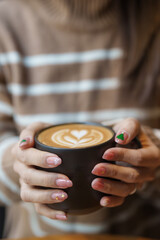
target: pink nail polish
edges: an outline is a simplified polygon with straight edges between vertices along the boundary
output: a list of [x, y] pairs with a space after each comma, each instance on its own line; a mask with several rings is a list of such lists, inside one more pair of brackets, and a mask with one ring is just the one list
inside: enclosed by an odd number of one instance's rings
[[126, 143], [127, 139], [129, 138], [129, 134], [125, 131], [121, 131], [117, 133], [115, 139], [116, 142], [120, 144], [122, 144]]
[[61, 179], [57, 179], [56, 181], [56, 185], [59, 187], [63, 187], [61, 188], [65, 187], [64, 188], [68, 187], [72, 187], [73, 185], [71, 181], [69, 180]]
[[97, 181], [94, 180], [92, 184], [93, 189], [98, 190], [102, 190], [104, 187], [104, 182], [103, 184], [102, 180], [97, 180], [99, 181], [95, 180]]
[[102, 176], [105, 174], [106, 170], [104, 167], [95, 167], [92, 171], [92, 173], [97, 175]]
[[106, 207], [108, 204], [108, 202], [106, 198], [102, 199], [100, 202], [101, 206]]
[[56, 214], [55, 218], [56, 216], [56, 219], [63, 220], [67, 220], [67, 217], [64, 215], [60, 214]]
[[114, 159], [115, 155], [113, 152], [107, 152], [103, 154], [102, 158], [107, 160], [111, 160]]
[[49, 156], [51, 157], [47, 157], [46, 161], [49, 167], [50, 166], [51, 167], [60, 165], [62, 162], [62, 160], [57, 156]]
[[30, 142], [31, 140], [31, 138], [27, 137], [23, 139], [22, 139], [19, 145], [20, 148], [26, 147]]
[[59, 193], [55, 192], [53, 194], [52, 192], [51, 198], [54, 200], [59, 201], [64, 200], [68, 197], [67, 193], [63, 192], [60, 193], [59, 191]]

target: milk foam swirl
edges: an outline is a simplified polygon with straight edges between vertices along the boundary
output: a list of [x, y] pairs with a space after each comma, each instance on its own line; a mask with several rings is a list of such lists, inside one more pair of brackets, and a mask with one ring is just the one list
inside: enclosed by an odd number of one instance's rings
[[87, 130], [85, 129], [78, 130], [74, 129], [63, 129], [56, 132], [51, 136], [51, 140], [55, 143], [59, 145], [60, 145], [71, 148], [75, 148], [89, 146], [93, 145], [98, 144], [102, 141], [103, 137], [103, 133], [94, 129]]

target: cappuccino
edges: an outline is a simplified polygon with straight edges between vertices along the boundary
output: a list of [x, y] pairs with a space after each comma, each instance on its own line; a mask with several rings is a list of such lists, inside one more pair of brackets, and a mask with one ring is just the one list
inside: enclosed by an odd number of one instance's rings
[[103, 127], [94, 125], [80, 124], [63, 124], [65, 125], [53, 126], [51, 127], [42, 131], [38, 136], [38, 141], [45, 145], [58, 148], [83, 148], [98, 145], [105, 142], [109, 140], [113, 137], [113, 131], [112, 131], [108, 128]]
[[110, 148], [115, 146], [114, 136], [115, 134], [113, 130], [98, 123], [84, 122], [78, 123], [67, 123], [53, 126], [43, 129], [36, 133], [35, 138], [35, 147], [39, 150], [56, 154], [62, 159], [62, 164], [54, 168], [45, 168], [37, 167], [41, 170], [63, 174], [67, 176], [71, 179], [73, 183], [73, 187], [65, 189], [65, 191], [68, 195], [68, 198], [62, 202], [55, 203], [51, 204], [47, 204], [47, 206], [55, 210], [63, 211], [74, 215], [87, 214], [95, 211], [100, 208], [100, 200], [105, 194], [101, 192], [94, 190], [91, 186], [92, 181], [97, 177], [91, 173], [96, 164], [103, 162], [102, 156], [106, 150]]

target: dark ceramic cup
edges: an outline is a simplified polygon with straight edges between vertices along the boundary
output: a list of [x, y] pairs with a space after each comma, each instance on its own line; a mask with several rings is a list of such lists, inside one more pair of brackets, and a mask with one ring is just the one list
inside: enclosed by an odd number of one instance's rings
[[[116, 146], [121, 147], [136, 149], [141, 148], [141, 144], [137, 138], [133, 139], [129, 144], [124, 146], [116, 144], [114, 140], [115, 134], [113, 130], [110, 127], [104, 126], [98, 123], [83, 122], [78, 124], [84, 124], [103, 127], [108, 129], [113, 132], [113, 136], [107, 141], [103, 143], [94, 146], [81, 148], [58, 148], [45, 145], [38, 141], [37, 137], [42, 131], [52, 127], [60, 126], [65, 124], [54, 125], [47, 128], [43, 129], [36, 133], [35, 138], [35, 148], [40, 150], [49, 152], [57, 154], [62, 160], [62, 164], [55, 168], [50, 168], [46, 169], [40, 168], [39, 169], [50, 172], [61, 173], [67, 175], [71, 179], [73, 183], [73, 187], [64, 190], [68, 193], [68, 198], [61, 203], [47, 204], [52, 209], [64, 211], [70, 214], [74, 215], [78, 215], [90, 213], [97, 210], [101, 208], [100, 203], [101, 198], [106, 195], [98, 191], [94, 190], [91, 186], [92, 181], [96, 178], [91, 172], [95, 165], [101, 162], [107, 162], [102, 157], [103, 153], [108, 149]], [[68, 123], [71, 124], [76, 124], [78, 123]], [[113, 160], [111, 163], [114, 164]]]
[[[38, 141], [37, 137], [44, 129], [36, 133], [35, 138], [35, 148], [44, 151], [50, 152], [58, 155], [62, 160], [62, 164], [55, 168], [43, 169], [43, 170], [51, 172], [61, 173], [67, 175], [71, 179], [73, 183], [73, 187], [64, 190], [68, 193], [68, 198], [61, 203], [47, 204], [52, 209], [64, 211], [68, 213], [73, 215], [77, 215], [86, 214], [97, 210], [102, 207], [100, 205], [100, 200], [105, 194], [102, 193], [93, 189], [91, 186], [92, 181], [96, 178], [91, 172], [95, 165], [101, 162], [106, 162], [102, 157], [103, 153], [108, 149], [115, 146], [114, 138], [115, 134], [113, 130], [109, 127], [106, 127], [98, 123], [83, 122], [77, 124], [84, 124], [98, 126], [106, 128], [113, 132], [113, 136], [107, 141], [103, 143], [93, 146], [81, 148], [58, 148], [45, 145]], [[56, 125], [54, 126], [59, 126], [64, 124]], [[68, 123], [71, 124], [76, 124], [74, 123]]]

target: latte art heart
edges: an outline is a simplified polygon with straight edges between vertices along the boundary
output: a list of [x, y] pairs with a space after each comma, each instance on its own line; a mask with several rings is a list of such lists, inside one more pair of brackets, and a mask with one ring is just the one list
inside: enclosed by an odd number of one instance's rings
[[62, 129], [64, 130], [60, 130], [53, 134], [51, 138], [53, 142], [60, 145], [74, 148], [78, 147], [82, 147], [87, 145], [88, 146], [95, 144], [99, 142], [103, 139], [103, 134], [100, 132], [94, 129], [92, 129], [89, 131], [82, 129], [83, 130], [78, 130]]
[[71, 134], [77, 138], [78, 139], [79, 139], [86, 135], [88, 132], [87, 130], [73, 130], [72, 129]]
[[74, 144], [78, 144], [88, 142], [92, 139], [90, 138], [84, 138], [80, 140], [77, 139], [77, 140], [68, 136], [64, 136], [64, 139], [68, 142], [70, 142]]

